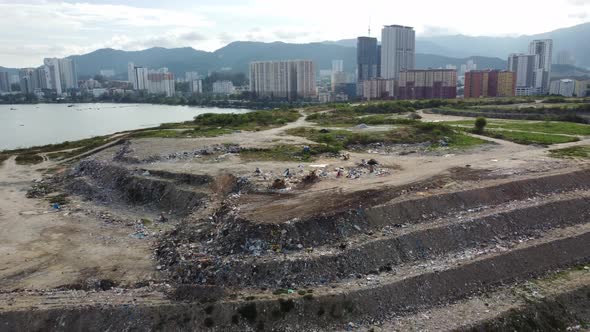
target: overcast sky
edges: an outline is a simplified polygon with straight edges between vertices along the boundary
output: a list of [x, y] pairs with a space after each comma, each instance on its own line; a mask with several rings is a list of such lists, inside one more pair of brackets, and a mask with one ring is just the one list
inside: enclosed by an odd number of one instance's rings
[[90, 52], [96, 49], [107, 47], [126, 50], [139, 50], [154, 46], [171, 47], [191, 46], [196, 49], [212, 51], [236, 40], [302, 42], [344, 39], [366, 34], [370, 19], [374, 35], [378, 35], [382, 25], [389, 24], [409, 25], [415, 27], [419, 36], [437, 34], [493, 35], [497, 36], [535, 34], [590, 21], [590, 0], [407, 0], [364, 0], [360, 1], [298, 0], [142, 0], [120, 1], [109, 0], [67, 1], [43, 0], [0, 0], [0, 66], [19, 67], [40, 65], [44, 57], [59, 57]]

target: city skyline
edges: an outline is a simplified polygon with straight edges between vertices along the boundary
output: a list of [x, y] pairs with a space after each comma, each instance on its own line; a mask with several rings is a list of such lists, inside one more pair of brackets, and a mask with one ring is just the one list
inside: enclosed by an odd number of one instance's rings
[[[590, 0], [560, 0], [552, 6], [535, 6], [532, 0], [513, 2], [502, 0], [492, 8], [487, 8], [489, 16], [473, 18], [462, 14], [460, 8], [478, 6], [463, 0], [455, 0], [445, 3], [418, 1], [403, 5], [403, 10], [390, 10], [395, 6], [387, 1], [377, 0], [369, 1], [364, 11], [342, 5], [336, 18], [329, 17], [334, 7], [329, 3], [317, 3], [306, 0], [301, 1], [287, 11], [282, 11], [284, 4], [263, 0], [242, 2], [226, 1], [221, 4], [209, 0], [201, 1], [196, 5], [188, 1], [173, 1], [160, 4], [155, 1], [129, 1], [124, 5], [117, 5], [110, 1], [26, 1], [0, 0], [0, 6], [5, 18], [0, 24], [0, 38], [5, 46], [0, 54], [0, 65], [7, 67], [24, 67], [37, 66], [44, 57], [60, 57], [86, 53], [105, 47], [127, 50], [139, 50], [155, 46], [166, 47], [192, 47], [199, 50], [212, 51], [234, 41], [260, 41], [265, 42], [280, 41], [300, 43], [345, 39], [367, 34], [370, 19], [374, 37], [379, 37], [379, 31], [382, 26], [396, 23], [415, 27], [418, 37], [448, 34], [460, 34], [478, 36], [530, 35], [586, 22], [590, 17]], [[505, 24], [498, 25], [494, 15], [503, 15]], [[503, 1], [514, 10], [505, 11]], [[532, 15], [528, 18], [521, 15], [524, 10]], [[312, 24], [301, 25], [302, 20]], [[438, 15], [444, 10], [448, 15]]]

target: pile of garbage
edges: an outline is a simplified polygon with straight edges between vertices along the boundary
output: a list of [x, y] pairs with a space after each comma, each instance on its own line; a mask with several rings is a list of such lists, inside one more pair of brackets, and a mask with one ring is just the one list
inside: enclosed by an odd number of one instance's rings
[[167, 160], [185, 160], [189, 159], [200, 158], [203, 156], [207, 156], [229, 154], [239, 154], [241, 150], [240, 146], [236, 144], [219, 144], [215, 145], [209, 146], [191, 151], [186, 151], [178, 152], [166, 155], [161, 158]]
[[54, 184], [48, 179], [43, 179], [41, 180], [35, 180], [31, 188], [27, 191], [26, 196], [28, 198], [39, 198], [44, 197], [49, 194], [55, 192], [56, 189]]

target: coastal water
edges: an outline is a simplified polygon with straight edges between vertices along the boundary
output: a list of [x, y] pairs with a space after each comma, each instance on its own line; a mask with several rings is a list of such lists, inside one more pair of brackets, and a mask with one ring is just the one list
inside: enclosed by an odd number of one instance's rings
[[245, 113], [249, 110], [239, 109], [205, 108], [199, 107], [140, 104], [76, 104], [72, 106], [65, 104], [37, 104], [35, 105], [0, 105], [0, 151], [10, 149], [21, 148], [58, 143], [111, 134], [116, 132], [157, 126], [163, 123], [185, 121], [190, 120], [197, 115], [205, 113]]

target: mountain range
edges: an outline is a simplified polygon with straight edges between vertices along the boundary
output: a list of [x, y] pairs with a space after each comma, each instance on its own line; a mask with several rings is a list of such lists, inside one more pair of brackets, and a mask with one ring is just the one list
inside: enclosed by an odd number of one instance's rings
[[[181, 77], [188, 71], [197, 71], [203, 74], [213, 71], [227, 70], [237, 72], [247, 72], [249, 62], [257, 60], [290, 59], [312, 59], [318, 69], [330, 69], [332, 59], [344, 59], [344, 69], [348, 72], [354, 72], [356, 60], [356, 39], [337, 40], [318, 43], [296, 44], [277, 42], [268, 43], [239, 41], [231, 43], [224, 47], [213, 52], [200, 51], [189, 47], [171, 49], [156, 47], [140, 51], [126, 51], [110, 49], [101, 49], [87, 54], [70, 56], [75, 60], [80, 78], [93, 76], [102, 69], [114, 69], [120, 79], [126, 79], [128, 62], [133, 62], [137, 65], [153, 68], [167, 67], [170, 71]], [[525, 52], [531, 39], [552, 38], [554, 42], [554, 57], [560, 50], [567, 50], [573, 54], [580, 65], [590, 67], [590, 44], [586, 40], [590, 34], [590, 22], [576, 26], [536, 35], [516, 37], [473, 37], [461, 35], [447, 36], [418, 37], [416, 45], [416, 65], [419, 69], [443, 67], [448, 64], [459, 66], [471, 59], [481, 68], [505, 69], [507, 54], [517, 52]], [[570, 66], [555, 66], [555, 77], [570, 75], [590, 75], [588, 71]], [[15, 69], [4, 69], [10, 71]]]

